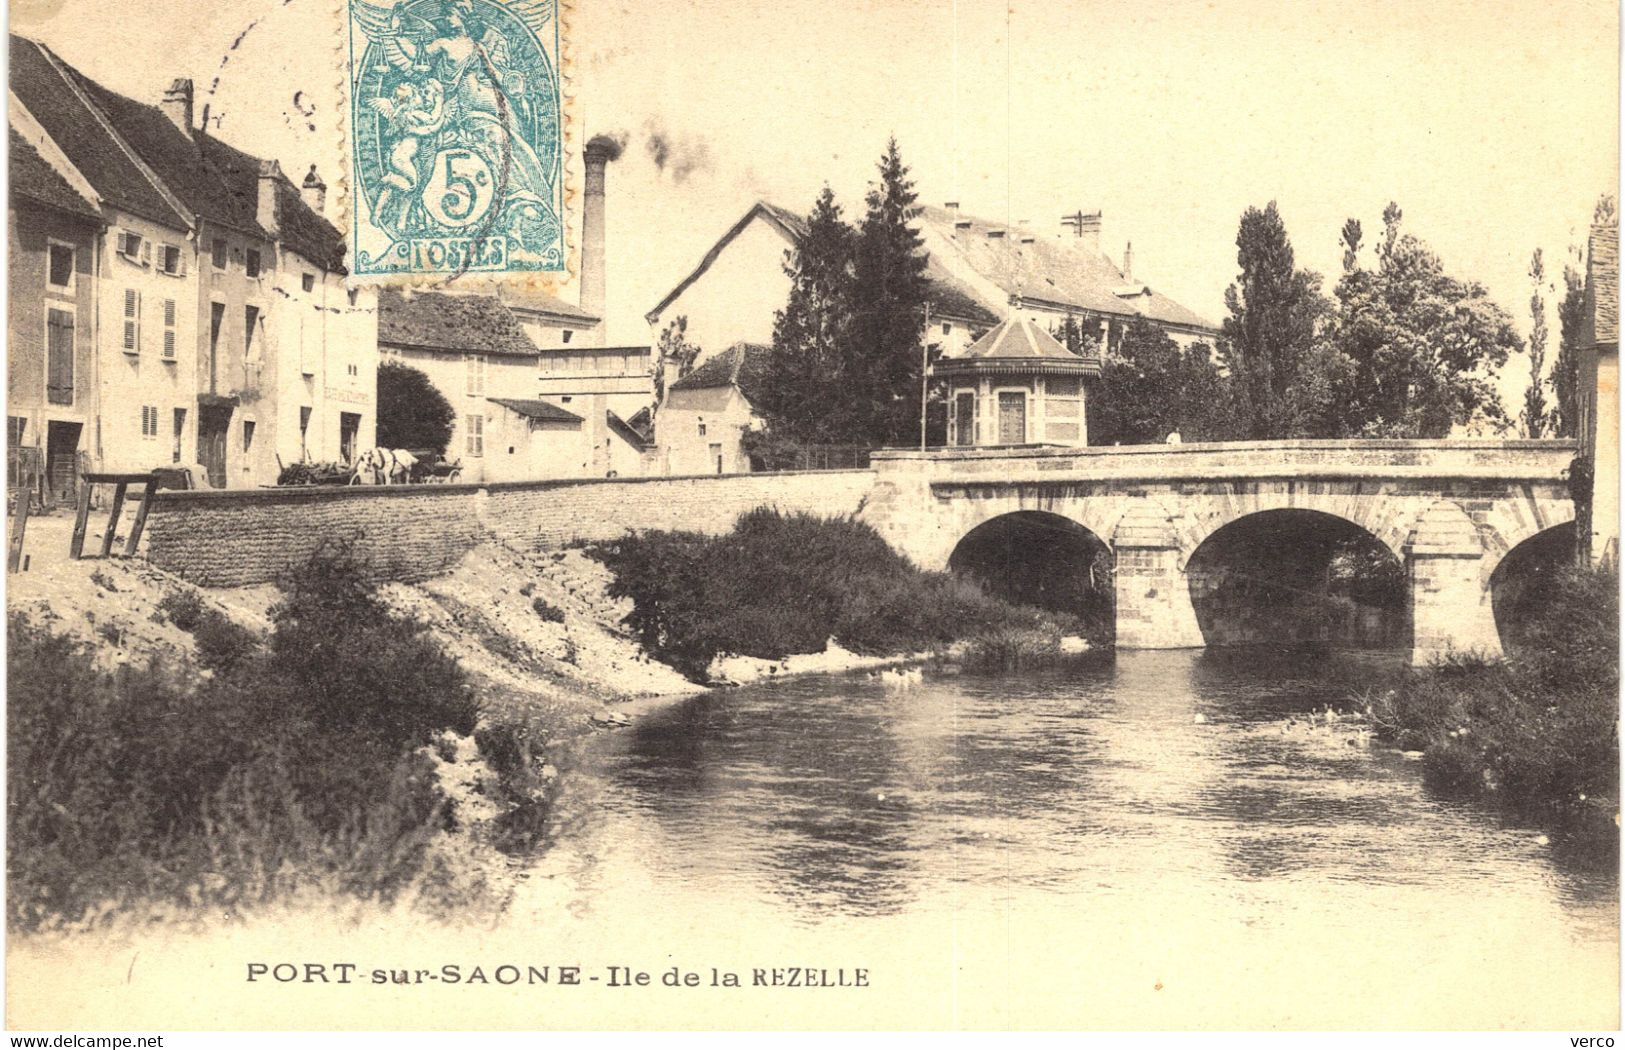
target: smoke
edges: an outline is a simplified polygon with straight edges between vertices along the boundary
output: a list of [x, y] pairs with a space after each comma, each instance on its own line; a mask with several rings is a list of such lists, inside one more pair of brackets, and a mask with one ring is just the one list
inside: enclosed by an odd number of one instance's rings
[[674, 183], [681, 184], [694, 174], [711, 170], [712, 162], [709, 144], [704, 138], [679, 135], [668, 131], [658, 119], [651, 119], [645, 123], [643, 130], [646, 136], [645, 148], [648, 155], [659, 171], [670, 176]]
[[607, 153], [607, 160], [612, 162], [618, 160], [623, 153], [629, 138], [625, 132], [616, 132], [596, 135], [588, 142], [587, 147], [601, 149]]

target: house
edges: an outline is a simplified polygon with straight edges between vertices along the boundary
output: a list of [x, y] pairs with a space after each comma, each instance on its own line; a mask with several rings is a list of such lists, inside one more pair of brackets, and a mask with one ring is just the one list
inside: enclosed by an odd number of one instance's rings
[[1015, 315], [1000, 324], [959, 355], [939, 361], [932, 372], [947, 381], [949, 410], [948, 443], [957, 446], [988, 446], [1042, 443], [1083, 447], [1087, 444], [1086, 406], [1088, 380], [1099, 377], [1102, 363], [1098, 357], [1082, 357], [1070, 351], [1028, 316]]
[[298, 188], [275, 165], [231, 146], [194, 126], [192, 82], [176, 79], [156, 107], [125, 98], [92, 81], [36, 41], [11, 37], [13, 125], [59, 171], [83, 180], [97, 196], [106, 229], [99, 252], [98, 425], [88, 454], [102, 469], [146, 469], [158, 463], [200, 463], [215, 488], [273, 484], [283, 462], [342, 459], [373, 443], [377, 316], [371, 292], [345, 289], [344, 240], [321, 215], [326, 190], [313, 170]]
[[568, 394], [545, 400], [535, 396], [540, 352], [511, 308], [493, 296], [436, 292], [408, 293], [387, 287], [379, 292], [378, 338], [381, 355], [423, 371], [457, 412], [447, 457], [462, 462], [461, 481], [494, 482], [573, 477], [633, 476], [642, 473], [643, 440], [610, 408], [606, 393]]
[[93, 189], [80, 178], [76, 187], [38, 153], [13, 124], [9, 130], [8, 265], [8, 484], [14, 489], [27, 482], [34, 498], [49, 503], [74, 500], [86, 441], [93, 437], [97, 418], [95, 316], [98, 292], [95, 263], [104, 220]]
[[650, 407], [654, 397], [650, 347], [646, 345], [610, 347], [584, 345], [546, 348], [541, 349], [537, 393], [544, 398], [568, 404], [574, 399], [603, 395], [609, 409], [625, 420]]
[[1589, 520], [1589, 536], [1582, 538], [1594, 563], [1618, 561], [1620, 499], [1618, 329], [1619, 292], [1618, 288], [1619, 228], [1616, 216], [1594, 223], [1589, 235], [1580, 367], [1581, 415], [1579, 423], [1580, 454], [1591, 461], [1593, 486]]
[[668, 475], [743, 473], [751, 469], [745, 435], [761, 426], [751, 404], [752, 393], [758, 388], [768, 347], [760, 344], [740, 343], [714, 355], [685, 376], [673, 382], [655, 418], [655, 440], [659, 472]]
[[[950, 357], [962, 352], [1002, 319], [1016, 312], [1053, 331], [1070, 316], [1094, 327], [1104, 352], [1110, 352], [1123, 325], [1138, 318], [1153, 320], [1182, 346], [1217, 339], [1217, 327], [1134, 277], [1131, 248], [1119, 268], [1100, 251], [1101, 214], [1076, 214], [1062, 224], [1071, 232], [1041, 237], [1022, 225], [1011, 226], [963, 215], [956, 204], [920, 208], [916, 221], [928, 255], [929, 341]], [[785, 255], [805, 229], [805, 218], [789, 209], [759, 201], [714, 244], [691, 272], [645, 316], [656, 336], [679, 317], [687, 318], [686, 338], [701, 349], [695, 363], [740, 343], [771, 343], [774, 315], [787, 301], [791, 281], [784, 271]]]

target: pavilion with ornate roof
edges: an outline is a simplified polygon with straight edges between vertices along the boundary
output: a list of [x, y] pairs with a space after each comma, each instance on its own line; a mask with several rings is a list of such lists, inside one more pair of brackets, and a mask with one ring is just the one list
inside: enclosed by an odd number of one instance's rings
[[990, 330], [962, 353], [936, 362], [931, 374], [947, 381], [949, 402], [948, 441], [953, 446], [999, 446], [1033, 444], [1087, 446], [1086, 406], [1088, 381], [1101, 375], [1101, 359], [1074, 354], [1030, 318], [1014, 315]]

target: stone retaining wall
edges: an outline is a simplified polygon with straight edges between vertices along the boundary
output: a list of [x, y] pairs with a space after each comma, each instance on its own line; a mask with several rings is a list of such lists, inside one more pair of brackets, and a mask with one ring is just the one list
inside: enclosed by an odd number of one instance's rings
[[164, 492], [154, 505], [146, 527], [145, 552], [150, 562], [204, 587], [266, 583], [331, 539], [349, 540], [380, 578], [413, 582], [446, 572], [486, 536], [535, 548], [557, 547], [574, 540], [610, 540], [631, 530], [680, 529], [712, 533], [725, 532], [740, 514], [760, 506], [835, 515], [857, 512], [873, 483], [872, 471], [854, 470], [670, 478], [565, 480], [479, 485], [364, 487], [302, 487], [216, 492]]

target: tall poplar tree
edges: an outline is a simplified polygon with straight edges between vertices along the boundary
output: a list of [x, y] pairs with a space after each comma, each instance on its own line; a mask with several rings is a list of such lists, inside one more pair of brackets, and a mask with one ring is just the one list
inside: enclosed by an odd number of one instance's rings
[[1526, 435], [1531, 438], [1542, 438], [1551, 419], [1545, 399], [1544, 359], [1548, 333], [1546, 318], [1546, 304], [1544, 296], [1545, 272], [1542, 249], [1536, 248], [1531, 259], [1529, 274], [1533, 287], [1530, 303], [1531, 329], [1528, 345], [1530, 365], [1530, 379], [1525, 392], [1522, 420]]

